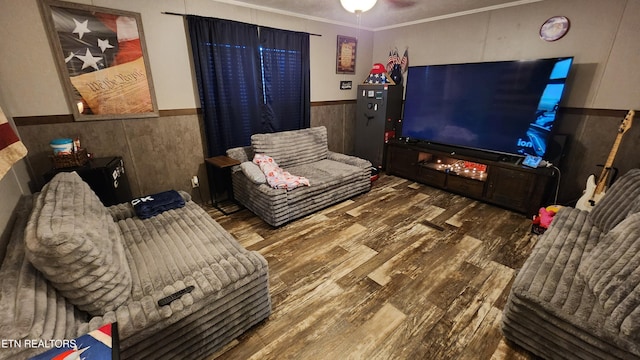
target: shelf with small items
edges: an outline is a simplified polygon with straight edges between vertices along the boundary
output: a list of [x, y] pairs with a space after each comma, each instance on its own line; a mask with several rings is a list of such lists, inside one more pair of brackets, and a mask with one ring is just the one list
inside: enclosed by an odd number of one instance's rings
[[479, 163], [448, 157], [438, 156], [428, 153], [420, 153], [418, 164], [422, 167], [445, 173], [483, 182], [487, 180], [487, 165]]
[[431, 149], [427, 145], [402, 142], [389, 142], [388, 147], [388, 154], [386, 170], [388, 174], [403, 177], [427, 185], [479, 200], [505, 207], [528, 215], [537, 214], [541, 204], [544, 204], [549, 193], [549, 186], [555, 174], [547, 169], [533, 169], [521, 166], [512, 162], [499, 159], [494, 160], [488, 159], [483, 156], [474, 156], [467, 153], [459, 154], [453, 150]]

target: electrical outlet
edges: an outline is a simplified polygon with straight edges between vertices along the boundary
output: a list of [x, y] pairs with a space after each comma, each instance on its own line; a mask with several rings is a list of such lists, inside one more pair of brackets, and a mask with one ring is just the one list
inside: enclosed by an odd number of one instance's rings
[[196, 176], [194, 175], [191, 179], [192, 188], [198, 188], [199, 186], [199, 181], [198, 176]]

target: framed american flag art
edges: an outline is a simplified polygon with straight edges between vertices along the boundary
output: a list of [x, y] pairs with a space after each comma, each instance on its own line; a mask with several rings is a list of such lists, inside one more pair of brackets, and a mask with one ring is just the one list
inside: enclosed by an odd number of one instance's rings
[[71, 110], [76, 121], [150, 117], [159, 115], [155, 96], [140, 13], [124, 11], [54, 0], [42, 0], [41, 5], [46, 28]]

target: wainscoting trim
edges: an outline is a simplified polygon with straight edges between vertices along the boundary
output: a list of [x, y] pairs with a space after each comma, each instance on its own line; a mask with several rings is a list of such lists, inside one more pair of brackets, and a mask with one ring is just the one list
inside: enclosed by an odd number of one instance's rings
[[[23, 116], [12, 118], [17, 126], [44, 125], [50, 124], [69, 123], [74, 122], [72, 114], [63, 114], [61, 115]], [[574, 108], [576, 107], [563, 107], [559, 109], [561, 113], [579, 115], [584, 115], [620, 117], [624, 117], [628, 110], [604, 109]], [[159, 117], [191, 115], [197, 115], [202, 113], [201, 108], [187, 108], [185, 109], [177, 109], [159, 110]], [[354, 104], [357, 100], [338, 100], [334, 101], [323, 101], [311, 102], [310, 106], [320, 106], [341, 105]]]
[[[73, 123], [74, 119], [72, 114], [64, 114], [60, 115], [25, 116], [12, 118], [17, 126], [44, 125], [66, 123]], [[186, 109], [179, 109], [159, 110], [159, 117], [183, 116], [186, 115], [197, 115], [202, 113], [200, 108], [188, 108]], [[125, 120], [136, 120], [132, 118], [128, 118]], [[94, 120], [97, 121], [106, 121], [104, 120]], [[85, 123], [89, 121], [82, 121]]]

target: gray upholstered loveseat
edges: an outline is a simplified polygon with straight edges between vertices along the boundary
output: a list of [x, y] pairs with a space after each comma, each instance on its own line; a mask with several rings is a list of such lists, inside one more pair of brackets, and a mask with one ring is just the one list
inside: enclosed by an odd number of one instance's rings
[[619, 179], [590, 213], [568, 207], [562, 208], [555, 217], [550, 227], [539, 239], [531, 254], [517, 275], [503, 313], [503, 332], [505, 337], [537, 355], [549, 359], [640, 359], [640, 169], [634, 169]]
[[[40, 193], [23, 198], [16, 211], [16, 218], [5, 258], [0, 269], [0, 339], [22, 340], [71, 340], [108, 323], [117, 322], [120, 341], [121, 359], [199, 359], [208, 356], [252, 326], [269, 316], [271, 307], [268, 284], [268, 266], [261, 254], [244, 249], [235, 239], [183, 193], [186, 203], [184, 207], [167, 211], [145, 220], [136, 217], [130, 203], [105, 208], [92, 190], [74, 173], [60, 173]], [[47, 349], [12, 346], [0, 348], [0, 359], [23, 359]], [[159, 306], [158, 300], [192, 285], [192, 291], [167, 305]]]
[[[227, 151], [227, 155], [244, 163], [231, 169], [234, 195], [239, 202], [272, 226], [278, 226], [369, 190], [371, 186], [371, 162], [359, 158], [329, 151], [327, 143], [327, 130], [324, 126], [298, 130], [264, 134], [254, 134], [251, 138], [251, 146], [232, 148]], [[280, 167], [294, 175], [306, 177], [310, 181], [310, 186], [299, 187], [292, 190], [274, 189], [262, 180], [252, 176], [243, 165], [249, 165], [256, 153], [265, 154], [273, 158]]]

